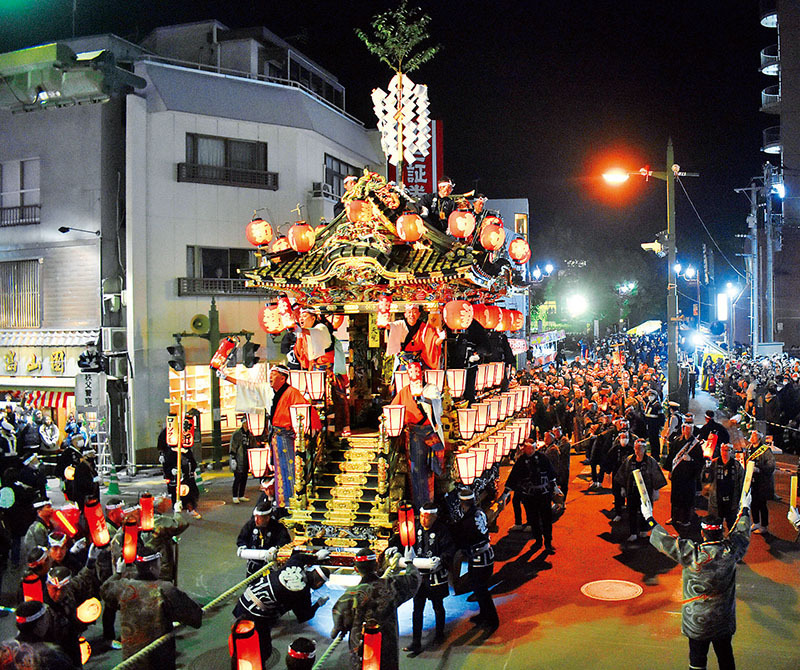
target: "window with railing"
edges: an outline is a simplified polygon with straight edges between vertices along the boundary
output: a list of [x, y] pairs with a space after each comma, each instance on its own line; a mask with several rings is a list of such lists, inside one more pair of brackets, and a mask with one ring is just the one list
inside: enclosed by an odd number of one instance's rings
[[39, 328], [41, 324], [40, 317], [40, 262], [36, 260], [0, 262], [0, 328]]
[[40, 160], [36, 158], [21, 160], [0, 162], [0, 227], [20, 225], [36, 224], [40, 223]]
[[178, 181], [268, 189], [278, 190], [278, 173], [267, 171], [267, 144], [263, 142], [251, 141], [187, 133], [186, 138], [186, 162], [178, 164]]
[[360, 176], [362, 170], [328, 154], [325, 154], [325, 183], [331, 193], [337, 197], [341, 197], [344, 192], [343, 179], [349, 175]]
[[215, 279], [240, 279], [241, 275], [237, 271], [257, 266], [257, 262], [254, 251], [250, 249], [208, 247], [196, 246], [187, 246], [187, 276], [192, 278]]
[[515, 233], [522, 236], [527, 239], [528, 233], [528, 215], [523, 213], [515, 213], [514, 218], [515, 223], [514, 224]]

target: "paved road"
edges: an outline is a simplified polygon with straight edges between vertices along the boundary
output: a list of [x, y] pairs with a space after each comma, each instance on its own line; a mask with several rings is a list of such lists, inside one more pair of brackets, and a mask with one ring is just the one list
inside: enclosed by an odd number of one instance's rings
[[[588, 469], [574, 456], [566, 512], [554, 529], [555, 556], [531, 551], [531, 542], [521, 533], [510, 533], [511, 509], [500, 516], [499, 532], [492, 536], [497, 554], [494, 594], [501, 621], [500, 628], [488, 637], [468, 621], [477, 608], [463, 596], [447, 598], [447, 642], [437, 650], [428, 650], [413, 660], [401, 655], [401, 668], [472, 669], [500, 668], [529, 670], [550, 668], [612, 670], [639, 668], [668, 669], [687, 667], [687, 643], [680, 633], [680, 569], [646, 543], [626, 544], [627, 523], [610, 523], [611, 491], [588, 492]], [[738, 631], [733, 643], [739, 667], [745, 669], [798, 670], [800, 659], [800, 548], [785, 518], [786, 504], [770, 503], [772, 535], [754, 536], [738, 576]], [[208, 493], [200, 500], [204, 519], [193, 522], [180, 544], [180, 586], [203, 604], [238, 581], [245, 571], [233, 548], [235, 535], [250, 513], [250, 505], [230, 505], [229, 491], [230, 475], [211, 478]], [[208, 615], [201, 631], [182, 631], [178, 643], [181, 667], [199, 670], [228, 667], [226, 644], [233, 602], [227, 602]], [[300, 625], [288, 619], [273, 633], [277, 648], [283, 653], [289, 641], [302, 634], [316, 638], [321, 652], [329, 642], [330, 604], [319, 611], [311, 624]], [[620, 602], [595, 601], [583, 595], [580, 588], [588, 582], [606, 579], [625, 580], [643, 588], [640, 597]], [[122, 658], [119, 652], [108, 652], [91, 659], [87, 668], [110, 668]], [[157, 477], [149, 481], [139, 477], [135, 483], [123, 483], [123, 493], [129, 496], [145, 486], [156, 491], [161, 482]], [[410, 603], [400, 608], [402, 644], [410, 642]], [[656, 518], [664, 522], [669, 515], [669, 491], [656, 504]], [[346, 668], [342, 647], [333, 653], [327, 668]], [[782, 471], [777, 480], [779, 495], [787, 496], [788, 476]], [[0, 621], [4, 636], [14, 626], [10, 616]], [[275, 651], [269, 667], [283, 667]], [[432, 612], [428, 608], [425, 624], [432, 626]], [[249, 495], [255, 500], [255, 486], [250, 486]], [[712, 399], [698, 401], [698, 410]], [[90, 640], [100, 634], [90, 629]]]

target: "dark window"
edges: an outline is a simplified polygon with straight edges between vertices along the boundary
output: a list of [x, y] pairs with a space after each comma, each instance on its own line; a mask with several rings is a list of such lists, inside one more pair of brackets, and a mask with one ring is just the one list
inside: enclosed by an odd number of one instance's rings
[[278, 173], [267, 171], [267, 144], [262, 142], [242, 140], [186, 133], [186, 163], [178, 164], [178, 181], [239, 186], [277, 190], [278, 186]]
[[0, 262], [0, 328], [40, 328], [40, 299], [39, 272], [40, 264], [38, 260]]
[[213, 279], [241, 279], [236, 269], [245, 269], [257, 265], [253, 250], [235, 248], [231, 249], [225, 248], [190, 246], [187, 250], [187, 276], [192, 278]]
[[344, 193], [343, 181], [346, 176], [351, 175], [360, 176], [363, 171], [359, 168], [355, 167], [328, 154], [325, 154], [325, 183], [333, 194], [339, 197]]

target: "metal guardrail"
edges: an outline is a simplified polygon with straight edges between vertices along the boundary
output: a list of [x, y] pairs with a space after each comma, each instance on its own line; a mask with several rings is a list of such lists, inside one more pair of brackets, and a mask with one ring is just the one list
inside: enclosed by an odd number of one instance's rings
[[0, 227], [8, 227], [22, 225], [28, 225], [39, 224], [41, 220], [40, 210], [42, 205], [36, 204], [34, 205], [26, 205], [0, 208]]
[[781, 100], [780, 87], [777, 85], [772, 85], [762, 90], [761, 97], [761, 111], [778, 113]]
[[760, 57], [760, 71], [766, 75], [776, 75], [779, 73], [780, 63], [778, 48], [778, 44], [773, 44], [761, 50]]
[[246, 279], [210, 278], [199, 278], [181, 277], [177, 279], [179, 296], [208, 296], [231, 295], [249, 295], [264, 296], [265, 292], [262, 288], [245, 286]]
[[236, 168], [224, 166], [215, 166], [187, 163], [178, 163], [177, 168], [177, 180], [181, 182], [202, 183], [216, 185], [227, 185], [251, 188], [258, 188], [270, 190], [278, 190], [278, 173], [265, 171]]
[[[763, 134], [762, 151], [769, 153], [776, 153], [773, 149], [781, 147], [781, 126], [773, 126], [768, 128], [764, 129]], [[770, 149], [774, 151], [767, 151]]]
[[238, 70], [223, 68], [211, 65], [152, 55], [143, 55], [136, 58], [136, 62], [145, 61], [170, 65], [212, 73], [272, 83], [301, 90], [314, 98], [319, 102], [333, 111], [345, 117], [351, 121], [363, 127], [364, 123], [315, 91], [302, 83], [289, 79]]

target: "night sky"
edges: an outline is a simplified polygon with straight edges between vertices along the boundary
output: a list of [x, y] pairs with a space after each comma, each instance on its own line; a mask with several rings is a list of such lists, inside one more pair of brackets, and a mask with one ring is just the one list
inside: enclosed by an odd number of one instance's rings
[[[672, 136], [680, 168], [702, 176], [683, 180], [692, 200], [728, 258], [741, 270], [740, 245], [732, 234], [744, 231], [749, 202], [732, 189], [747, 186], [767, 157], [759, 151], [762, 128], [777, 124], [777, 118], [759, 113], [761, 89], [777, 82], [758, 73], [760, 50], [777, 41], [777, 31], [761, 28], [756, 0], [574, 2], [569, 0], [528, 2], [427, 1], [419, 3], [432, 17], [432, 41], [444, 47], [438, 56], [411, 76], [417, 82], [429, 84], [432, 116], [445, 122], [445, 171], [456, 180], [456, 193], [476, 187], [491, 197], [526, 197], [530, 200], [534, 258], [577, 256], [616, 246], [642, 257], [639, 243], [651, 241], [665, 226], [665, 185], [634, 178], [613, 194], [598, 175], [617, 158], [631, 171], [648, 164], [655, 170], [664, 170], [667, 139]], [[187, 2], [143, 0], [78, 0], [77, 34], [112, 32], [136, 42], [156, 26], [215, 18], [232, 28], [265, 25], [336, 75], [347, 88], [347, 110], [374, 127], [369, 93], [375, 86], [385, 87], [392, 73], [368, 52], [354, 35], [354, 27], [368, 28], [370, 17], [394, 4], [386, 2]], [[3, 0], [0, 12], [0, 52], [71, 36], [71, 0]], [[700, 263], [700, 243], [712, 245], [678, 185], [677, 218], [679, 256], [686, 262]], [[736, 278], [727, 263], [716, 254], [717, 281]]]

